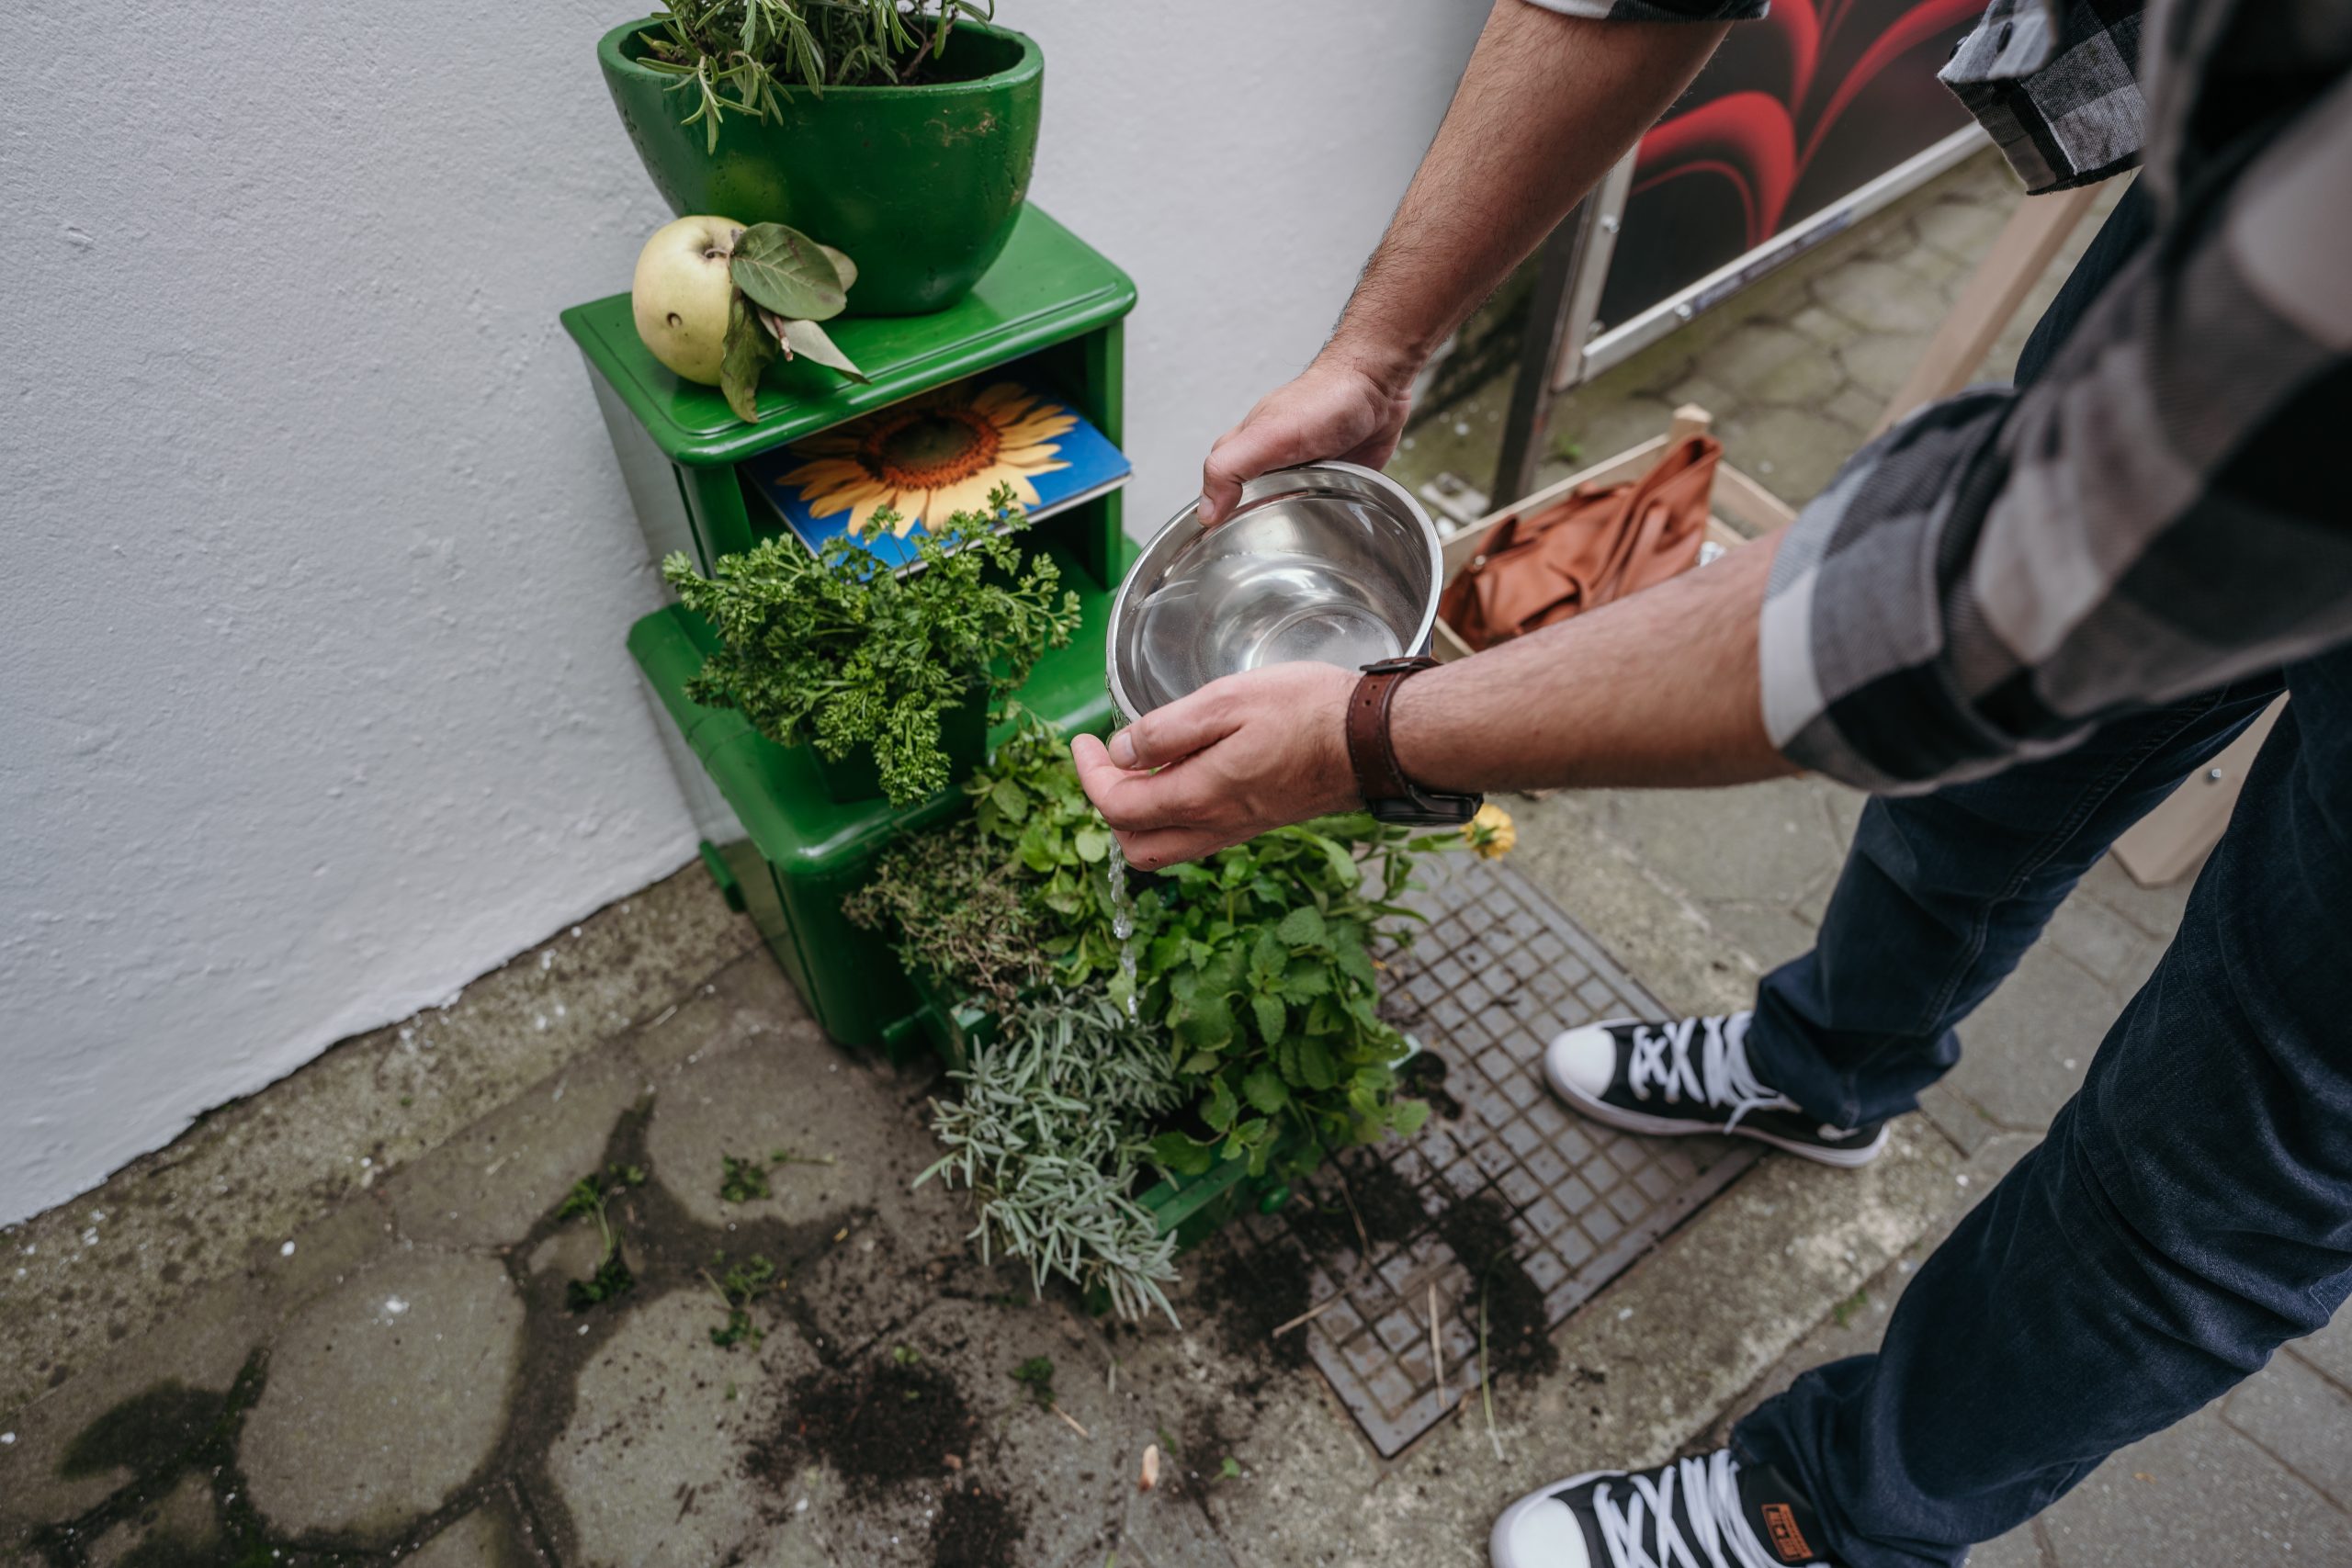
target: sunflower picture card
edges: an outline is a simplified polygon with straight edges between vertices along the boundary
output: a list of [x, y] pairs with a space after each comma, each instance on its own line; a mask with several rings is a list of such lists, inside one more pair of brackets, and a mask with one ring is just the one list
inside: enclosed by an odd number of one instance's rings
[[[910, 536], [944, 526], [958, 512], [986, 511], [990, 491], [1005, 484], [1035, 521], [1124, 485], [1132, 471], [1126, 457], [1066, 401], [1014, 376], [987, 373], [899, 401], [744, 463], [751, 488], [813, 553], [833, 538], [849, 536], [894, 567], [917, 559]], [[897, 525], [876, 525], [875, 515], [888, 509], [899, 514]]]

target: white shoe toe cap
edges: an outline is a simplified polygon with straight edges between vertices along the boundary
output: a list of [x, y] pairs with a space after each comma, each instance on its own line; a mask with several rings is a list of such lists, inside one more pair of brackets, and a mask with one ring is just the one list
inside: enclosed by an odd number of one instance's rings
[[1598, 1100], [1609, 1087], [1615, 1071], [1617, 1047], [1609, 1032], [1611, 1021], [1570, 1029], [1555, 1036], [1545, 1052], [1544, 1069], [1555, 1092], [1570, 1099]]
[[1591, 1568], [1584, 1534], [1570, 1508], [1551, 1497], [1557, 1487], [1524, 1497], [1508, 1508], [1497, 1521], [1490, 1539], [1491, 1568]]

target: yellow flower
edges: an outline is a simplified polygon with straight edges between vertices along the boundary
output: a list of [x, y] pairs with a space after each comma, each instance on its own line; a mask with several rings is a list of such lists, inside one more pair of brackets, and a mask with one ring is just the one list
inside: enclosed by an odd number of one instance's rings
[[1515, 826], [1510, 815], [1497, 805], [1487, 803], [1483, 805], [1463, 829], [1464, 838], [1475, 852], [1484, 859], [1498, 859], [1508, 853], [1516, 846]]
[[957, 512], [986, 512], [992, 489], [1010, 484], [1020, 505], [1033, 508], [1039, 501], [1031, 476], [1060, 470], [1056, 438], [1078, 424], [1076, 414], [1009, 381], [980, 389], [967, 382], [933, 390], [798, 444], [794, 450], [810, 458], [784, 476], [783, 483], [798, 488], [817, 519], [847, 510], [849, 534], [863, 535], [884, 509], [898, 514], [893, 532], [903, 537], [917, 524], [939, 529]]

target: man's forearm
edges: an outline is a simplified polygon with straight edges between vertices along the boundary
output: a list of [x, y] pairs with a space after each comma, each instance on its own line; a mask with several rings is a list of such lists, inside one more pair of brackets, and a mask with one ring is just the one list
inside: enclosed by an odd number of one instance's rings
[[1329, 351], [1400, 385], [1670, 105], [1718, 44], [1728, 24], [1603, 22], [1563, 17], [1520, 0], [1498, 0], [1444, 119], [1352, 296]]
[[1777, 534], [1626, 599], [1408, 680], [1395, 693], [1391, 732], [1399, 764], [1408, 776], [1430, 788], [1494, 790], [1551, 786], [1701, 786], [1750, 782], [1796, 772], [1769, 743], [1758, 697], [1758, 625]]

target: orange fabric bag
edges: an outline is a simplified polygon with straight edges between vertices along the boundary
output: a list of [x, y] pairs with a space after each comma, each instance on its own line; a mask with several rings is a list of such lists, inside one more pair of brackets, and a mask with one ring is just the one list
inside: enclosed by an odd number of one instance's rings
[[1648, 473], [1635, 480], [1579, 486], [1566, 497], [1530, 515], [1509, 514], [1493, 526], [1479, 552], [1447, 586], [1440, 599], [1439, 615], [1474, 649], [1487, 648], [1660, 582], [1697, 563], [1705, 534], [1713, 475], [1723, 447], [1713, 436], [1695, 435], [1667, 450]]

